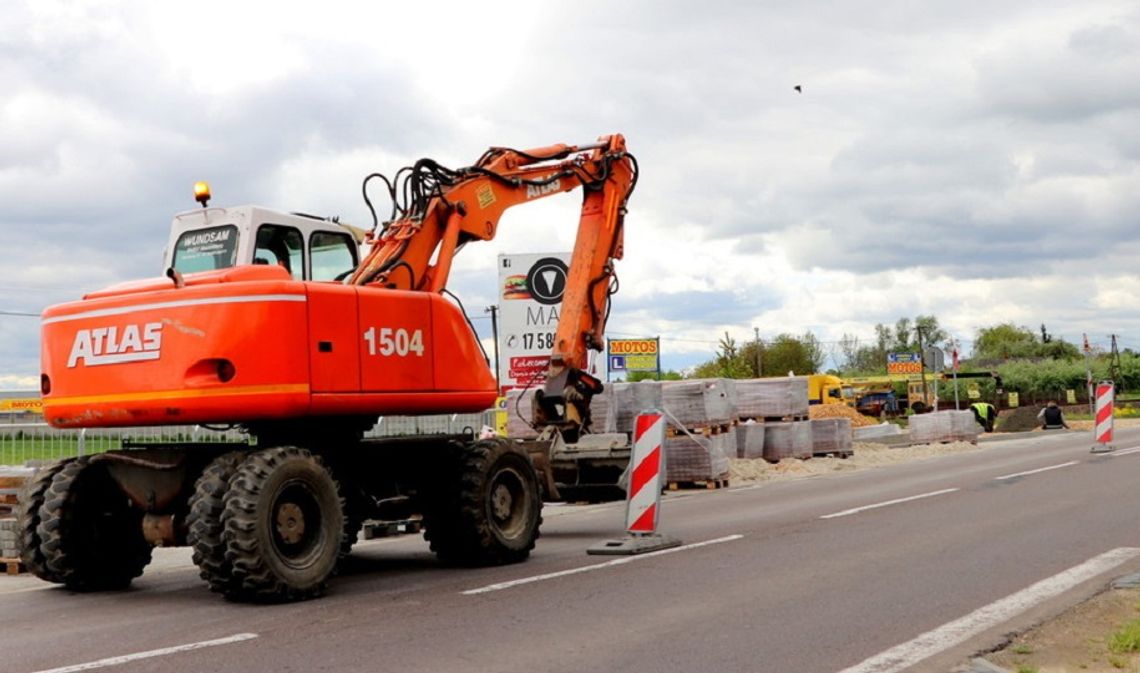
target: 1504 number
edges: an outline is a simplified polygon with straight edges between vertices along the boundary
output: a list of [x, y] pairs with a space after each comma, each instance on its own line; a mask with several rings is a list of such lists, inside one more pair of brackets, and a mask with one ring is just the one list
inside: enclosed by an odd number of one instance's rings
[[363, 334], [368, 346], [369, 355], [393, 356], [405, 357], [412, 353], [421, 358], [424, 352], [423, 336], [422, 331], [418, 329], [411, 332], [402, 328], [379, 328], [371, 327]]

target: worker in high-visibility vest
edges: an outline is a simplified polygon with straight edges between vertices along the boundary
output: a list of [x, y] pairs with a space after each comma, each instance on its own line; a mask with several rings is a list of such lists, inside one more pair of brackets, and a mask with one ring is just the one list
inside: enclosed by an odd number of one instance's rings
[[995, 423], [997, 416], [997, 411], [993, 404], [986, 402], [979, 402], [971, 404], [971, 409], [975, 416], [976, 421], [981, 425], [985, 432], [993, 432]]

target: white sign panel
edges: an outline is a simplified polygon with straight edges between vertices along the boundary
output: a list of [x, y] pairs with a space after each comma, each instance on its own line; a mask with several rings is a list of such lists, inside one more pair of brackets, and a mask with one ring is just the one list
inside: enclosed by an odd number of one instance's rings
[[499, 372], [502, 391], [525, 388], [540, 388], [544, 383], [556, 332], [562, 296], [565, 289], [570, 253], [499, 255], [500, 308], [499, 315]]

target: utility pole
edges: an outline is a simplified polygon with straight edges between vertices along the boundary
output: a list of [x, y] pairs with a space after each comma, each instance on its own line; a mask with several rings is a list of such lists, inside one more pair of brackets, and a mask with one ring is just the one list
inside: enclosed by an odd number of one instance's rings
[[955, 410], [960, 410], [959, 401], [959, 395], [957, 374], [959, 367], [959, 353], [957, 340], [955, 339], [952, 343], [952, 370], [955, 404]]
[[[916, 326], [916, 330], [918, 341], [923, 398], [923, 407], [928, 406], [929, 395], [928, 393], [926, 375], [925, 358], [922, 329], [921, 326]], [[911, 406], [913, 409], [913, 402]]]
[[762, 377], [761, 360], [761, 345], [758, 326], [754, 328], [756, 359], [756, 372], [757, 378]]
[[1115, 393], [1119, 394], [1122, 390], [1121, 363], [1117, 342], [1117, 335], [1113, 334], [1111, 337], [1111, 349], [1110, 372], [1109, 377], [1114, 383]]
[[499, 357], [500, 358], [498, 340], [497, 311], [499, 307], [496, 304], [485, 308], [485, 313], [490, 313], [492, 322], [494, 356], [495, 374], [497, 387], [497, 391], [501, 394], [502, 389], [500, 377]]
[[1086, 332], [1083, 336], [1083, 348], [1085, 356], [1086, 370], [1086, 391], [1091, 415], [1095, 418], [1093, 386], [1090, 357], [1091, 355], [1091, 349]]

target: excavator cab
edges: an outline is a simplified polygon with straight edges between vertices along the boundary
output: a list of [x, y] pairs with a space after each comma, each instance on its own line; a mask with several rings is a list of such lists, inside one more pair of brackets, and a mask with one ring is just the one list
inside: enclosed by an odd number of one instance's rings
[[165, 268], [172, 268], [182, 275], [205, 271], [213, 271], [247, 264], [285, 267], [294, 280], [332, 281], [341, 279], [356, 268], [360, 258], [359, 244], [365, 232], [349, 225], [309, 215], [283, 213], [255, 206], [204, 208], [175, 215], [164, 261]]

